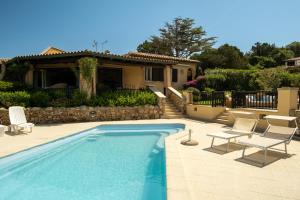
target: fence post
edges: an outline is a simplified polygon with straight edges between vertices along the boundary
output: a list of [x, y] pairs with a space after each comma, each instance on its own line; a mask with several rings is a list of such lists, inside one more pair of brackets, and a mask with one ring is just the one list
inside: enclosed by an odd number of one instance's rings
[[291, 110], [295, 110], [297, 109], [298, 99], [298, 88], [286, 87], [282, 87], [284, 88], [278, 88], [278, 103], [277, 105], [278, 113], [282, 115], [287, 115], [288, 117], [291, 113]]
[[236, 104], [235, 106], [236, 102], [234, 101], [236, 101], [235, 97], [236, 99], [235, 92], [233, 89], [231, 92], [231, 96], [232, 100], [231, 98], [232, 104], [232, 108], [235, 108]]

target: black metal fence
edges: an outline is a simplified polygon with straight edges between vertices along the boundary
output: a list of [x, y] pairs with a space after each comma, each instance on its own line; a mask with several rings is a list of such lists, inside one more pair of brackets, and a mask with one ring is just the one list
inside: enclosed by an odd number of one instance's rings
[[232, 108], [248, 108], [267, 109], [277, 109], [277, 101], [278, 97], [277, 92], [265, 91], [232, 91]]
[[194, 104], [205, 105], [211, 105], [213, 107], [221, 106], [225, 106], [225, 92], [223, 91], [205, 92], [203, 91], [196, 95], [194, 93], [193, 98]]
[[300, 89], [299, 87], [298, 94], [298, 109], [300, 109]]
[[48, 88], [43, 90], [46, 91], [50, 94], [50, 95], [61, 98], [69, 98], [69, 99], [71, 98], [73, 93], [76, 88], [69, 86], [65, 88]]

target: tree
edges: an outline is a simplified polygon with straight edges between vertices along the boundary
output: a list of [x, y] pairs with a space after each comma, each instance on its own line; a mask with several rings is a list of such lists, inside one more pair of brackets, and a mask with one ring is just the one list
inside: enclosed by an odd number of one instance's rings
[[[275, 44], [264, 43], [260, 43], [258, 42], [253, 45], [249, 54], [249, 63], [252, 65], [259, 65], [265, 68], [267, 68], [279, 66], [284, 64], [285, 60], [290, 58], [294, 56], [294, 52], [292, 50], [285, 48], [279, 48], [275, 46]], [[296, 47], [292, 45], [291, 48], [296, 48]]]
[[179, 17], [174, 19], [171, 23], [166, 23], [164, 27], [160, 29], [160, 36], [151, 36], [150, 41], [147, 40], [138, 46], [137, 50], [140, 52], [152, 53], [156, 53], [166, 55], [172, 55], [172, 56], [188, 58], [190, 56], [195, 53], [199, 53], [212, 46], [215, 42], [215, 37], [205, 37], [206, 33], [201, 26], [197, 27], [194, 27], [195, 23], [193, 19], [187, 18], [181, 18]]
[[248, 62], [244, 55], [236, 46], [232, 46], [228, 44], [224, 44], [218, 48], [218, 53], [222, 56], [224, 57], [224, 63], [222, 64], [222, 68], [237, 68], [239, 69], [247, 67], [248, 63]]
[[237, 47], [226, 44], [225, 44], [216, 49], [213, 48], [207, 49], [204, 52], [200, 54], [196, 54], [191, 57], [193, 59], [199, 60], [200, 61], [200, 65], [203, 69], [212, 68], [234, 68], [238, 69], [245, 68], [249, 65], [247, 59], [241, 51]]
[[279, 49], [277, 49], [273, 51], [272, 56], [272, 57], [276, 62], [277, 66], [282, 65], [284, 65], [285, 61], [286, 60], [290, 58], [293, 58], [294, 56], [294, 52], [290, 50], [283, 48]]
[[270, 90], [275, 90], [281, 86], [282, 86], [283, 80], [285, 75], [286, 77], [288, 73], [283, 70], [284, 69], [276, 68], [273, 68], [269, 69], [260, 70], [256, 73], [255, 77], [255, 81], [263, 90], [267, 90], [272, 91]]
[[80, 92], [85, 93], [86, 93], [88, 99], [90, 99], [92, 94], [95, 89], [93, 86], [93, 82], [95, 78], [95, 72], [97, 65], [98, 62], [96, 58], [87, 57], [83, 57], [78, 60], [79, 67], [80, 81]]
[[6, 71], [4, 79], [13, 81], [23, 83], [25, 82], [25, 76], [30, 67], [30, 63], [24, 62], [26, 63], [18, 62], [14, 62], [6, 65]]
[[250, 55], [253, 56], [270, 56], [272, 53], [276, 48], [275, 44], [263, 43], [258, 42], [254, 44], [251, 48], [251, 50]]
[[300, 42], [295, 42], [297, 41], [293, 42], [287, 45], [286, 48], [294, 52], [294, 56], [296, 57], [300, 57]]
[[223, 66], [224, 61], [225, 63], [225, 58], [221, 55], [219, 53], [217, 49], [211, 48], [204, 51], [200, 54], [195, 54], [191, 56], [191, 59], [198, 60], [200, 61], [200, 67], [201, 67], [203, 71], [208, 68], [217, 68]]
[[146, 40], [136, 48], [138, 52], [151, 53], [164, 55], [173, 56], [173, 54], [171, 50], [171, 47], [166, 44], [168, 43], [159, 37], [155, 36], [151, 36], [151, 37], [150, 41]]

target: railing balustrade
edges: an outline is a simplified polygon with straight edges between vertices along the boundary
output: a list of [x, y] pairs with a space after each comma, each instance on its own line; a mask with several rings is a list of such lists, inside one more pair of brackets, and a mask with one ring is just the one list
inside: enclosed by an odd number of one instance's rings
[[248, 108], [267, 109], [277, 109], [277, 96], [278, 98], [277, 92], [267, 91], [232, 91], [232, 108]]
[[194, 104], [205, 105], [211, 105], [213, 107], [221, 106], [225, 106], [225, 93], [224, 91], [220, 91], [208, 92], [203, 91], [198, 94], [200, 95], [193, 95], [193, 100]]

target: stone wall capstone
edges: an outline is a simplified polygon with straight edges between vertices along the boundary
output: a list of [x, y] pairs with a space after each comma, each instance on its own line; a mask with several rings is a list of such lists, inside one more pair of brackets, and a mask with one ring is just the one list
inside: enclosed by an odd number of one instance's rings
[[[86, 106], [63, 108], [65, 107], [49, 107], [45, 108], [35, 107], [26, 108], [25, 112], [28, 122], [31, 122], [37, 124], [62, 123], [78, 122], [97, 121], [103, 121], [126, 120], [153, 119], [159, 119], [163, 114], [162, 104], [158, 106], [148, 105], [143, 106], [125, 107], [90, 107]], [[8, 110], [4, 108], [0, 108], [0, 123], [4, 125], [10, 125], [9, 121]]]

